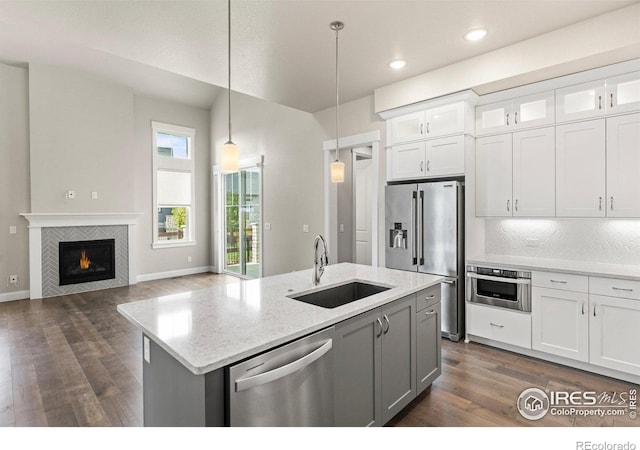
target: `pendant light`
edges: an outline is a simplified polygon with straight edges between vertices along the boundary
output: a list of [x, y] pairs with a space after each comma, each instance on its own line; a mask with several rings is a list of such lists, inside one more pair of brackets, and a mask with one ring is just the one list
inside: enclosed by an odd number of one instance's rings
[[344, 28], [344, 23], [339, 21], [335, 21], [330, 24], [330, 28], [336, 32], [336, 159], [330, 164], [331, 180], [333, 183], [344, 182], [344, 170], [345, 166], [344, 163], [339, 160], [339, 126], [339, 80], [338, 75], [339, 71], [338, 48], [338, 32]]
[[239, 169], [239, 148], [236, 144], [232, 142], [231, 121], [231, 23], [230, 0], [228, 0], [228, 140], [221, 148], [221, 166], [222, 172], [227, 173], [237, 172]]

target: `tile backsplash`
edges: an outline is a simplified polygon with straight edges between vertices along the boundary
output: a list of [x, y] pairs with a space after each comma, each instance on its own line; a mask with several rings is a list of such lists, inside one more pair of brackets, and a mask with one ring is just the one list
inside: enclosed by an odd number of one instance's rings
[[485, 253], [492, 254], [574, 260], [623, 264], [640, 264], [640, 220], [578, 219], [486, 219], [485, 224]]

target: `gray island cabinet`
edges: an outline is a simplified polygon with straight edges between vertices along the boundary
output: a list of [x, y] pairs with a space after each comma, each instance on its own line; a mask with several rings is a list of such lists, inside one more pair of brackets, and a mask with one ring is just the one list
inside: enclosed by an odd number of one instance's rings
[[[162, 297], [119, 305], [117, 310], [141, 330], [143, 337], [144, 426], [225, 426], [230, 424], [230, 394], [234, 384], [230, 377], [231, 369], [258, 356], [281, 353], [323, 330], [330, 330], [330, 342], [310, 349], [301, 360], [312, 358], [312, 354], [323, 353], [324, 367], [332, 367], [321, 378], [334, 378], [318, 394], [333, 399], [329, 422], [337, 426], [381, 426], [399, 412], [440, 374], [440, 283], [443, 277], [382, 268], [343, 263], [327, 267], [319, 286], [311, 286], [311, 271], [307, 270], [254, 280], [247, 280], [166, 297]], [[384, 286], [386, 290], [334, 308], [326, 308], [295, 300], [290, 296], [329, 289], [353, 281]], [[301, 382], [307, 382], [305, 373], [314, 363], [307, 367], [297, 370]], [[294, 400], [289, 397], [273, 408], [280, 409]], [[306, 409], [304, 395], [295, 401]], [[282, 370], [285, 366], [274, 366], [273, 374]], [[297, 393], [285, 391], [288, 397]], [[311, 401], [307, 408], [315, 408]]]

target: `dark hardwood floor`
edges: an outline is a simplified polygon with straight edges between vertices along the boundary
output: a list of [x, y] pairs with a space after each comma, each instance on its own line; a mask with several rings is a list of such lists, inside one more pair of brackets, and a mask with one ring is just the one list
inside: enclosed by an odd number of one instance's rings
[[[171, 294], [237, 280], [223, 275], [203, 274], [141, 283], [135, 286], [36, 300], [28, 300], [0, 303], [0, 426], [142, 426], [142, 387], [141, 334], [115, 310], [118, 304], [153, 297]], [[453, 343], [443, 340], [443, 373], [428, 390], [417, 398], [388, 425], [454, 427], [475, 426], [640, 426], [640, 419], [631, 420], [628, 416], [596, 418], [546, 416], [535, 423], [522, 418], [516, 410], [516, 398], [527, 387], [618, 392], [625, 391], [638, 386], [476, 344]]]

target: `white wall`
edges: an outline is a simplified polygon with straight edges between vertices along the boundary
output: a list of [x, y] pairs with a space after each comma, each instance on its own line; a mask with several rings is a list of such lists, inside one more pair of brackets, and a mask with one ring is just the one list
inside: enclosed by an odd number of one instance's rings
[[[265, 230], [263, 238], [263, 275], [267, 276], [297, 270], [311, 268], [313, 264], [313, 242], [315, 235], [323, 233], [323, 165], [322, 142], [328, 137], [313, 115], [301, 111], [234, 92], [232, 98], [233, 141], [240, 147], [241, 159], [264, 155], [263, 184], [263, 222], [271, 224], [271, 230]], [[227, 95], [220, 95], [212, 107], [212, 152], [214, 161], [219, 161], [219, 148], [228, 138], [227, 119]], [[303, 224], [309, 224], [309, 233], [303, 233]]]
[[[0, 148], [0, 293], [0, 300], [12, 298], [10, 294], [29, 289], [28, 266], [28, 238], [27, 221], [18, 215], [29, 210], [30, 199], [29, 160], [28, 70], [0, 64], [0, 134], [2, 141]], [[18, 285], [6, 285], [10, 274], [18, 275]], [[9, 226], [16, 226], [16, 234], [8, 234]], [[6, 297], [2, 293], [9, 293]]]
[[[640, 220], [605, 219], [488, 219], [485, 222], [485, 252], [491, 254], [599, 262], [604, 263], [631, 264], [640, 264]], [[537, 247], [532, 247], [528, 239], [537, 239]]]
[[[31, 63], [29, 69], [31, 212], [36, 213], [67, 212], [130, 212], [134, 210], [135, 167], [131, 160], [133, 149], [133, 91], [127, 87], [85, 72], [58, 67]], [[76, 199], [64, 198], [67, 190], [76, 190]], [[91, 195], [94, 191], [98, 193], [98, 199], [92, 200]]]
[[[136, 95], [134, 99], [134, 150], [131, 155], [132, 166], [135, 168], [134, 187], [131, 193], [135, 203], [134, 210], [143, 213], [137, 225], [139, 262], [138, 273], [142, 275], [189, 269], [206, 268], [210, 267], [210, 256], [211, 236], [210, 227], [211, 205], [210, 146], [210, 111], [170, 101]], [[196, 246], [155, 249], [151, 247], [153, 235], [152, 180], [152, 120], [196, 129], [195, 144], [195, 197], [196, 201], [195, 232]], [[187, 262], [190, 255], [192, 262]]]

